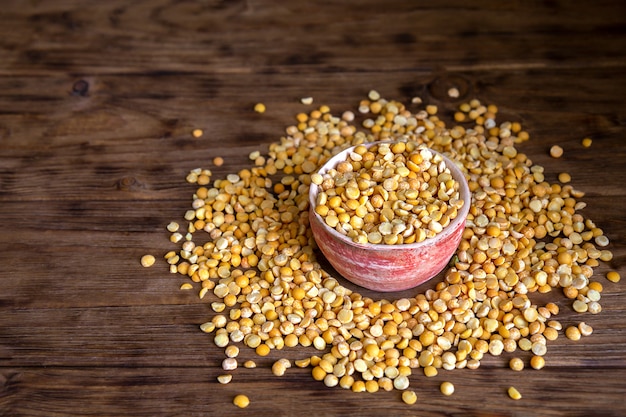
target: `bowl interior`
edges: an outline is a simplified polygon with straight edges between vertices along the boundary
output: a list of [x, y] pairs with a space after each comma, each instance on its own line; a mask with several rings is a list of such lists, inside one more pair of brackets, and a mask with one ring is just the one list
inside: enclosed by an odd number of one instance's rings
[[[396, 245], [378, 244], [369, 243], [363, 244], [355, 242], [350, 238], [338, 232], [327, 225], [321, 216], [314, 211], [315, 206], [319, 189], [317, 185], [311, 184], [309, 192], [309, 203], [313, 214], [330, 234], [337, 239], [341, 240], [347, 245], [356, 247], [361, 249], [378, 250], [401, 250], [414, 249], [419, 247], [431, 245], [438, 241], [446, 238], [449, 234], [453, 233], [459, 223], [464, 222], [468, 214], [471, 201], [471, 195], [467, 181], [464, 174], [456, 163], [443, 154], [428, 148], [432, 153], [440, 155], [444, 160], [453, 177], [459, 184], [459, 196], [464, 202], [463, 206], [458, 212], [456, 217], [439, 233], [435, 237], [426, 239], [420, 242]], [[336, 154], [323, 165], [317, 172], [323, 175], [336, 166], [340, 162], [346, 160], [348, 155], [353, 151], [356, 146], [352, 146]], [[364, 144], [368, 148], [380, 143], [392, 143], [394, 142], [383, 141]]]

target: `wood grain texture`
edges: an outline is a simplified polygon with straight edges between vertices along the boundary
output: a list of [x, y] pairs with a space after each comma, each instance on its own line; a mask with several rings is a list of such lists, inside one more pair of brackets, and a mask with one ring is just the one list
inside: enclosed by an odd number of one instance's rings
[[[1, 416], [209, 416], [234, 415], [283, 416], [311, 415], [468, 416], [626, 416], [626, 314], [624, 281], [614, 285], [601, 276], [611, 268], [626, 276], [626, 104], [626, 3], [618, 0], [521, 2], [474, 1], [362, 1], [324, 2], [254, 0], [34, 1], [4, 0], [0, 9], [0, 398]], [[184, 278], [170, 274], [162, 260], [149, 270], [139, 266], [140, 255], [174, 250], [164, 226], [183, 217], [195, 188], [183, 180], [190, 168], [209, 167], [217, 177], [249, 166], [248, 154], [279, 139], [298, 112], [308, 110], [298, 100], [308, 95], [339, 113], [355, 107], [371, 88], [405, 103], [417, 95], [439, 107], [443, 118], [450, 121], [455, 105], [472, 98], [498, 105], [503, 119], [520, 121], [532, 137], [518, 149], [544, 168], [551, 183], [561, 171], [571, 173], [574, 187], [586, 192], [584, 213], [610, 237], [614, 260], [597, 268], [595, 278], [604, 284], [601, 315], [577, 315], [559, 292], [546, 295], [561, 307], [560, 319], [565, 326], [584, 320], [595, 328], [593, 335], [575, 343], [562, 336], [549, 344], [546, 369], [516, 373], [506, 367], [511, 355], [484, 358], [480, 369], [441, 372], [435, 379], [413, 374], [410, 380], [420, 399], [414, 407], [403, 405], [398, 391], [359, 395], [313, 381], [308, 370], [292, 368], [283, 379], [271, 376], [270, 363], [282, 356], [297, 359], [314, 353], [306, 349], [288, 349], [260, 359], [244, 348], [241, 358], [257, 360], [258, 369], [238, 369], [227, 387], [215, 382], [224, 353], [197, 327], [213, 315], [206, 300], [178, 289]], [[253, 403], [242, 411], [230, 404], [236, 393], [246, 393]], [[450, 398], [440, 395], [437, 385], [446, 379], [456, 384], [456, 394]], [[566, 156], [557, 160], [547, 156], [551, 144], [562, 145]], [[505, 390], [514, 384], [525, 397], [519, 401], [508, 400]], [[388, 298], [412, 295], [435, 284], [431, 283], [410, 291], [388, 294]], [[262, 115], [251, 110], [261, 100], [269, 109]], [[451, 86], [458, 87], [461, 96], [453, 100], [446, 93]], [[204, 129], [204, 137], [194, 140], [190, 133], [196, 127]], [[227, 163], [217, 168], [210, 160], [221, 155]], [[590, 149], [579, 144], [586, 135], [594, 139]]]

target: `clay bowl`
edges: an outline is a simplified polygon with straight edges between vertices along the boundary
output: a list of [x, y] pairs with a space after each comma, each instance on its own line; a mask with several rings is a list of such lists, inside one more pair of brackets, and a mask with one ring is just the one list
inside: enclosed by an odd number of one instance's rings
[[[471, 196], [468, 185], [463, 173], [450, 159], [441, 154], [453, 177], [460, 185], [459, 195], [465, 202], [456, 217], [436, 236], [417, 243], [393, 245], [379, 244], [359, 244], [327, 225], [315, 211], [315, 205], [319, 187], [312, 184], [309, 193], [310, 210], [309, 215], [311, 229], [318, 247], [331, 265], [346, 279], [355, 284], [374, 291], [387, 292], [400, 291], [412, 288], [427, 281], [442, 271], [446, 266], [457, 249], [460, 243], [471, 201]], [[340, 162], [345, 160], [354, 147], [344, 150], [333, 157], [317, 172], [324, 174]]]

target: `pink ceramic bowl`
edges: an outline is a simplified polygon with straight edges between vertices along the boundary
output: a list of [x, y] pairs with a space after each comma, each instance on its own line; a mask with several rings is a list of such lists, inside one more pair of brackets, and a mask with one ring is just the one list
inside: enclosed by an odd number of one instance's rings
[[[471, 201], [471, 196], [467, 182], [463, 173], [450, 159], [441, 154], [454, 179], [460, 183], [460, 197], [464, 200], [464, 204], [454, 219], [436, 236], [417, 243], [395, 245], [377, 244], [359, 244], [326, 225], [324, 221], [314, 210], [319, 186], [311, 185], [309, 195], [310, 208], [309, 213], [310, 225], [316, 242], [322, 253], [339, 274], [353, 283], [371, 290], [386, 292], [405, 290], [426, 282], [444, 269], [457, 249], [461, 239]], [[332, 157], [318, 172], [323, 174], [340, 162], [346, 160], [348, 154], [354, 148], [349, 148]]]

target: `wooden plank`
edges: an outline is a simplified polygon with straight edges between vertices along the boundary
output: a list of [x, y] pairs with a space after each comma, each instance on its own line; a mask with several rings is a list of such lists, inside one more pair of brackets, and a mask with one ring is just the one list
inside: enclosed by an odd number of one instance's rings
[[[211, 67], [213, 71], [229, 73], [246, 73], [260, 67], [291, 71], [312, 67], [324, 70], [352, 70], [365, 71], [375, 68], [385, 71], [410, 70], [416, 67], [432, 70], [442, 65], [476, 65], [489, 68], [505, 65], [519, 65], [520, 58], [535, 65], [573, 61], [583, 62], [582, 57], [609, 62], [622, 53], [618, 37], [608, 36], [600, 53], [590, 32], [619, 33], [624, 6], [614, 1], [590, 4], [578, 2], [574, 9], [557, 2], [553, 8], [519, 3], [495, 7], [487, 0], [471, 6], [459, 1], [438, 6], [423, 2], [417, 4], [395, 1], [386, 4], [384, 13], [375, 12], [379, 6], [375, 1], [354, 4], [350, 2], [325, 6], [300, 4], [278, 5], [272, 2], [234, 3], [225, 6], [213, 3], [197, 4], [172, 4], [161, 1], [129, 5], [122, 1], [89, 6], [79, 2], [22, 10], [16, 6], [5, 8], [6, 21], [27, 21], [29, 26], [19, 26], [26, 37], [16, 37], [15, 23], [8, 27], [6, 43], [13, 48], [20, 47], [20, 54], [8, 54], [7, 69], [30, 72], [68, 70], [78, 73], [165, 69], [175, 71]], [[420, 59], [407, 59], [405, 54], [419, 46]]]
[[[412, 407], [402, 403], [399, 392], [353, 393], [337, 387], [328, 389], [320, 382], [311, 381], [308, 369], [291, 368], [283, 378], [273, 376], [268, 366], [251, 369], [237, 369], [230, 384], [221, 387], [215, 380], [221, 370], [195, 362], [185, 366], [129, 368], [3, 368], [0, 410], [5, 415], [60, 417], [85, 416], [119, 417], [142, 416], [215, 416], [232, 415], [291, 416], [295, 413], [322, 416], [345, 415], [386, 415], [401, 416], [482, 415], [513, 416], [540, 415], [548, 417], [582, 415], [616, 417], [626, 413], [625, 403], [619, 399], [606, 402], [606, 398], [620, 398], [626, 386], [619, 369], [567, 369], [571, 376], [563, 380], [564, 372], [548, 369], [526, 373], [524, 377], [529, 382], [522, 392], [522, 401], [512, 401], [506, 394], [507, 387], [520, 385], [520, 374], [507, 369], [491, 369], [477, 378], [478, 371], [462, 370], [441, 374], [433, 378], [411, 376], [412, 387], [418, 395], [418, 402]], [[233, 397], [241, 393], [249, 395], [251, 403], [247, 409], [238, 409], [231, 402]], [[452, 397], [445, 397], [439, 391], [439, 384], [447, 379], [456, 386]], [[538, 405], [531, 409], [527, 407], [528, 402]], [[597, 383], [601, 371], [602, 383]], [[262, 391], [257, 390], [258, 385], [265, 387]]]
[[[206, 362], [203, 366], [219, 366], [225, 357], [222, 349], [215, 346], [212, 335], [201, 333], [199, 325], [210, 320], [216, 315], [209, 307], [209, 302], [216, 300], [210, 296], [201, 302], [193, 291], [176, 293], [175, 288], [169, 288], [170, 297], [157, 300], [149, 288], [128, 289], [121, 286], [117, 292], [105, 286], [100, 292], [109, 299], [108, 305], [98, 301], [81, 302], [76, 299], [92, 297], [88, 289], [62, 295], [65, 300], [62, 308], [51, 301], [48, 308], [44, 303], [4, 310], [0, 338], [0, 357], [4, 366], [21, 367], [43, 366], [48, 367], [157, 367], [164, 363], [168, 366], [188, 366], [193, 363]], [[626, 337], [626, 324], [619, 318], [624, 316], [624, 307], [619, 304], [619, 293], [608, 293], [603, 304], [604, 311], [599, 315], [581, 315], [574, 312], [562, 296], [555, 300], [564, 311], [556, 318], [566, 327], [584, 321], [594, 328], [594, 333], [580, 341], [571, 341], [562, 334], [557, 340], [548, 342], [547, 366], [557, 368], [619, 369], [626, 367], [626, 359], [623, 354], [623, 342]], [[519, 350], [499, 356], [485, 355], [480, 368], [475, 374], [477, 378], [483, 377], [492, 368], [507, 368], [509, 360], [516, 356], [524, 360], [528, 369], [523, 375], [533, 373], [527, 364], [533, 354]], [[267, 360], [284, 356], [293, 360], [320, 353], [311, 348], [300, 347], [273, 352]], [[254, 352], [238, 342], [242, 358], [262, 360]], [[128, 298], [141, 299], [131, 304]], [[167, 290], [167, 284], [160, 285]]]
[[[53, 201], [42, 203], [43, 210], [35, 216], [23, 215], [29, 212], [32, 203], [13, 202], [3, 203], [0, 209], [0, 216], [6, 224], [6, 232], [0, 238], [3, 254], [21, 273], [16, 275], [11, 269], [0, 270], [6, 292], [0, 294], [0, 301], [15, 307], [29, 306], [60, 307], [69, 302], [67, 298], [34, 297], [43, 289], [52, 294], [64, 294], [84, 306], [105, 305], [115, 296], [116, 302], [124, 304], [150, 304], [173, 297], [172, 291], [188, 279], [182, 275], [169, 273], [163, 255], [171, 250], [178, 251], [180, 246], [170, 242], [166, 226], [171, 220], [185, 225], [183, 214], [189, 203], [185, 201], [137, 201], [129, 202], [85, 201]], [[626, 253], [620, 239], [624, 234], [625, 225], [623, 221], [600, 220], [597, 225], [606, 229], [606, 235], [615, 242], [610, 246], [615, 255], [612, 261], [597, 268], [593, 278], [609, 288], [615, 288], [602, 275], [610, 268], [621, 270], [626, 259]], [[589, 209], [590, 219], [619, 219], [619, 209], [625, 197], [594, 197]], [[143, 254], [152, 254], [158, 258], [154, 268], [146, 269], [140, 266], [139, 259]], [[194, 234], [195, 244], [203, 244], [211, 240], [205, 232], [198, 232]], [[401, 296], [411, 296], [433, 284], [429, 284], [416, 290], [403, 292]], [[99, 278], [97, 286], [85, 285], [95, 277]], [[137, 291], [143, 292], [141, 297], [136, 296]], [[355, 290], [348, 282], [341, 282]], [[135, 278], [129, 281], [129, 274]]]

